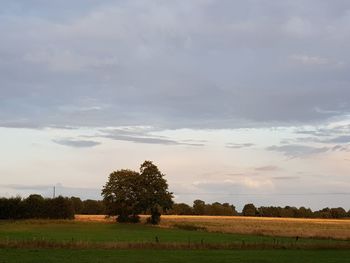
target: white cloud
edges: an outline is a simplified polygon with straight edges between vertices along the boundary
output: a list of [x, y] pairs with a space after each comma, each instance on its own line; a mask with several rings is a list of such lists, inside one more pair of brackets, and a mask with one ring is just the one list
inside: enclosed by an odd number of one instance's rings
[[321, 57], [317, 56], [299, 55], [294, 55], [290, 56], [291, 59], [299, 63], [306, 65], [326, 65], [330, 63], [330, 61], [326, 58]]
[[274, 186], [273, 182], [270, 180], [265, 178], [261, 179], [252, 178], [246, 177], [242, 182], [243, 185], [251, 189], [258, 189], [266, 191], [267, 190], [271, 190]]

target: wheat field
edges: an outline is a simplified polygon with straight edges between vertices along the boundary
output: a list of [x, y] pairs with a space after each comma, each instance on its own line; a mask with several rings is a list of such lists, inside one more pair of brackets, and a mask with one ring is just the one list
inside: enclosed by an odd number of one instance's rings
[[[300, 237], [309, 237], [322, 238], [341, 239], [346, 240], [350, 239], [350, 220], [334, 219], [314, 219], [280, 218], [245, 217], [219, 216], [186, 216], [164, 215], [163, 214], [160, 226], [170, 228], [176, 225], [192, 225], [205, 228], [208, 232], [216, 232], [229, 233], [262, 235], [271, 236]], [[76, 221], [83, 221], [115, 222], [115, 218], [109, 218], [102, 215], [76, 215]], [[146, 216], [141, 216], [141, 219], [144, 223]]]

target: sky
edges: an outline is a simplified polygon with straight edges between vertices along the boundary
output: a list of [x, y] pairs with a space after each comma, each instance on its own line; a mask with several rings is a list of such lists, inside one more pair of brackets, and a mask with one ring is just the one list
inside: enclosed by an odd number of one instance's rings
[[125, 168], [137, 170], [144, 160], [152, 160], [165, 175], [176, 201], [191, 204], [196, 198], [211, 203], [216, 201], [233, 203], [240, 210], [245, 203], [252, 202], [256, 205], [304, 206], [316, 209], [341, 206], [350, 210], [350, 73], [350, 2], [346, 0], [240, 0], [193, 0], [189, 1], [151, 0], [106, 1], [94, 0], [59, 1], [29, 0], [0, 0], [0, 196], [28, 195], [35, 192], [51, 197], [54, 185], [58, 194], [100, 199], [101, 189], [112, 171]]

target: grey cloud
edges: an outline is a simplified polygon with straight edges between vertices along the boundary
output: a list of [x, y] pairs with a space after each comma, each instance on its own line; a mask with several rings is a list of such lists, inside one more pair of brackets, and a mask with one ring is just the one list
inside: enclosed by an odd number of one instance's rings
[[167, 138], [163, 136], [151, 135], [149, 131], [140, 129], [114, 129], [112, 130], [102, 130], [103, 135], [97, 135], [97, 137], [110, 138], [108, 139], [123, 141], [127, 141], [137, 143], [153, 144], [168, 145], [173, 145], [194, 146], [202, 146], [206, 145], [201, 141], [191, 140], [180, 141]]
[[349, 151], [349, 146], [337, 145], [336, 145], [330, 149], [333, 151]]
[[80, 140], [68, 138], [64, 139], [56, 139], [52, 141], [58, 144], [75, 148], [87, 148], [94, 147], [102, 143], [100, 143], [100, 142], [88, 140]]
[[[303, 137], [295, 139], [294, 140], [294, 141], [301, 142], [313, 142], [327, 144], [345, 144], [350, 143], [350, 136], [348, 135], [350, 131], [350, 129], [349, 125], [340, 125], [342, 126], [338, 126], [330, 128], [322, 128], [311, 130], [298, 130], [297, 129], [296, 134], [301, 134], [310, 135], [313, 137]], [[292, 140], [288, 141], [291, 142]]]
[[[159, 129], [149, 126], [129, 126], [125, 127], [121, 127], [109, 129], [101, 129], [100, 132], [106, 136], [111, 135], [131, 136], [140, 137], [147, 137], [152, 132], [159, 131]], [[158, 136], [158, 138], [166, 138], [163, 136]]]
[[267, 150], [272, 151], [280, 152], [289, 157], [300, 157], [308, 155], [323, 153], [328, 151], [330, 149], [327, 147], [317, 147], [302, 145], [295, 145], [291, 144], [289, 145], [275, 146], [271, 146], [267, 148]]
[[226, 146], [228, 148], [238, 149], [243, 148], [248, 148], [252, 146], [254, 146], [254, 144], [250, 143], [227, 143]]
[[22, 128], [35, 129], [39, 129], [43, 128], [42, 126], [27, 120], [11, 120], [7, 121], [0, 121], [0, 127], [9, 128]]
[[[328, 127], [324, 125], [320, 127], [315, 127], [306, 129], [302, 127], [296, 128], [295, 133], [297, 135], [310, 135], [307, 137], [300, 137], [291, 139], [287, 139], [281, 140], [280, 144], [291, 144], [300, 143], [304, 144], [311, 143], [323, 144], [329, 147], [333, 150], [338, 150], [340, 149], [339, 145], [343, 145], [343, 149], [347, 148], [346, 144], [350, 143], [350, 136], [348, 135], [350, 131], [350, 124], [342, 124], [344, 125], [339, 125]], [[332, 145], [334, 146], [329, 146]]]
[[277, 180], [293, 180], [300, 179], [300, 177], [296, 176], [275, 176], [277, 177], [272, 177], [272, 179]]
[[75, 130], [79, 129], [79, 127], [67, 126], [66, 124], [66, 126], [50, 125], [47, 127], [50, 128], [64, 130]]
[[281, 169], [277, 166], [271, 165], [267, 165], [269, 166], [265, 166], [257, 167], [254, 169], [257, 171], [276, 171]]
[[324, 142], [335, 143], [350, 143], [350, 136], [348, 135], [342, 135], [344, 136], [339, 136], [326, 141]]
[[308, 129], [298, 128], [295, 133], [298, 134], [303, 134], [315, 136], [320, 137], [326, 137], [340, 135], [347, 135], [350, 131], [350, 124], [345, 124], [343, 125], [339, 125], [332, 127], [324, 127], [318, 128], [316, 127], [312, 129]]
[[303, 0], [275, 1], [191, 1], [186, 2], [145, 0], [137, 1], [63, 1], [48, 4], [41, 1], [13, 1], [0, 4], [0, 31], [2, 35], [0, 46], [0, 125], [5, 125], [13, 120], [28, 120], [28, 122], [16, 122], [15, 127], [45, 127], [50, 125], [95, 127], [133, 125], [148, 125], [171, 129], [182, 128], [222, 128], [255, 127], [277, 125], [298, 125], [304, 123], [318, 123], [333, 117], [340, 117], [350, 111], [349, 67], [350, 57], [346, 43], [350, 42], [350, 35], [348, 31], [350, 3], [346, 1], [311, 0], [306, 5]]
[[290, 141], [286, 144], [292, 143], [296, 143], [294, 142], [301, 143], [321, 143], [326, 141], [324, 140], [323, 140], [318, 137], [302, 137], [300, 138], [289, 140]]
[[316, 130], [300, 130], [296, 131], [296, 134], [310, 135], [320, 137], [326, 136], [330, 136], [332, 133], [332, 131], [325, 129], [318, 129]]
[[167, 139], [158, 138], [142, 137], [138, 137], [122, 135], [107, 135], [104, 137], [116, 140], [125, 141], [129, 141], [137, 143], [155, 144], [172, 145], [179, 145], [180, 143], [176, 141]]
[[30, 120], [12, 120], [10, 121], [0, 121], [0, 127], [9, 128], [14, 128], [33, 129], [39, 129], [52, 128], [66, 130], [75, 130], [79, 128], [80, 127], [76, 127], [67, 125], [63, 125], [47, 124], [45, 125], [31, 122]]

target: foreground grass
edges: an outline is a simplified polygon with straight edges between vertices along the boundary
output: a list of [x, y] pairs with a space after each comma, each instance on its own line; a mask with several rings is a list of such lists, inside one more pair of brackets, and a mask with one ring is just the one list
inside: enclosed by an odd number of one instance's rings
[[308, 263], [341, 263], [349, 262], [350, 254], [349, 250], [336, 251], [330, 250], [305, 251], [303, 250], [213, 250], [77, 250], [55, 249], [51, 250], [47, 249], [0, 249], [0, 263], [15, 263], [19, 262], [26, 263], [42, 262], [53, 263], [75, 262], [79, 263], [98, 262], [124, 262], [133, 263], [148, 262], [152, 263], [179, 262], [185, 263], [188, 262], [194, 262], [209, 263], [213, 262], [220, 263], [233, 263], [237, 262], [246, 263], [250, 262], [261, 263], [295, 263], [299, 262]]

